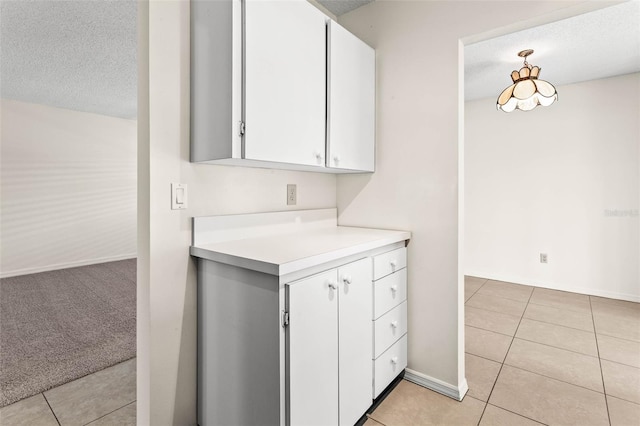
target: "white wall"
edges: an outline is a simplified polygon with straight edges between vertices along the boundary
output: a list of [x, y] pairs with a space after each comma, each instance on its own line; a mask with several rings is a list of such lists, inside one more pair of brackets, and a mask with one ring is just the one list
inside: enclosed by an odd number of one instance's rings
[[134, 257], [136, 253], [136, 121], [62, 109], [4, 99], [1, 102], [2, 116], [0, 168], [2, 199], [0, 205], [1, 237], [0, 273], [3, 277]]
[[[378, 0], [341, 18], [341, 23], [378, 49], [377, 171], [374, 175], [344, 176], [337, 178], [327, 175], [199, 165], [188, 163], [188, 2], [180, 1], [141, 2], [140, 33], [139, 166], [139, 269], [138, 424], [175, 425], [195, 424], [196, 370], [195, 265], [188, 255], [191, 216], [286, 209], [281, 196], [285, 183], [298, 183], [299, 208], [334, 207], [337, 199], [341, 224], [409, 229], [415, 233], [409, 248], [410, 323], [409, 368], [457, 388], [464, 379], [462, 288], [458, 265], [458, 59], [460, 38], [524, 21], [583, 2], [427, 2]], [[189, 184], [190, 208], [181, 212], [168, 210], [168, 189], [173, 180]]]
[[[187, 425], [196, 423], [196, 263], [189, 255], [192, 216], [336, 207], [336, 179], [334, 175], [194, 164], [189, 162], [189, 1], [142, 2], [139, 10], [140, 46], [139, 98], [140, 148], [139, 225], [141, 242], [139, 246], [138, 303], [139, 333], [148, 331], [148, 337], [140, 336], [138, 350], [138, 424], [167, 425]], [[189, 208], [181, 211], [170, 211], [170, 182], [179, 182], [188, 184]], [[298, 185], [298, 205], [289, 209], [286, 205], [286, 186], [290, 182]]]
[[[616, 298], [640, 301], [639, 201], [640, 169], [640, 73], [557, 87], [560, 100], [548, 108], [540, 107], [526, 114], [519, 111], [507, 114], [495, 110], [495, 98], [467, 102], [465, 108], [466, 196], [466, 274], [482, 277]], [[539, 253], [548, 253], [548, 264], [539, 263]]]
[[[459, 223], [458, 219], [459, 159], [465, 154], [459, 148], [459, 90], [459, 39], [505, 27], [523, 29], [531, 21], [553, 19], [542, 15], [578, 5], [582, 2], [394, 1], [376, 1], [339, 18], [340, 23], [377, 49], [377, 156], [376, 173], [372, 175], [338, 177], [337, 192], [340, 224], [412, 230], [413, 237], [409, 247], [409, 368], [430, 383], [441, 383], [453, 390], [463, 391], [464, 385], [463, 285], [459, 268]], [[566, 16], [577, 12], [562, 11]]]

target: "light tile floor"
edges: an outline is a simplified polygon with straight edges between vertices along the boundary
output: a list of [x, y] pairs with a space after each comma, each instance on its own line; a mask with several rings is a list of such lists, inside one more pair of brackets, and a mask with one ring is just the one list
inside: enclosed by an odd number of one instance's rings
[[134, 426], [136, 422], [136, 360], [135, 358], [49, 390], [0, 409], [0, 426], [65, 426], [70, 425], [111, 426]]
[[[403, 380], [372, 414], [366, 426], [463, 425], [581, 425], [640, 426], [640, 304], [468, 277], [465, 281], [466, 319], [466, 372], [469, 390], [463, 401], [459, 402]], [[0, 425], [5, 426], [30, 425], [92, 425], [135, 425], [135, 358], [0, 409]]]
[[581, 425], [640, 426], [640, 304], [471, 277], [465, 277], [465, 312], [466, 374], [469, 390], [462, 403], [403, 380], [369, 417], [366, 426], [461, 425]]

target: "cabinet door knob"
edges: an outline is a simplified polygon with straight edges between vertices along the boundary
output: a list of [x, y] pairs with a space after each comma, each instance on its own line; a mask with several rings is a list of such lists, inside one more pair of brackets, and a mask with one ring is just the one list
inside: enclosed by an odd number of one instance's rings
[[396, 286], [395, 284], [391, 286], [390, 289], [392, 292], [396, 292], [398, 290], [397, 285]]
[[391, 323], [391, 327], [393, 328], [397, 328], [398, 326], [398, 321], [392, 321]]
[[318, 162], [322, 162], [323, 158], [323, 157], [322, 153], [316, 151], [314, 154], [314, 155]]
[[340, 161], [340, 157], [338, 155], [334, 155], [333, 158], [334, 162], [337, 163]]
[[397, 265], [397, 261], [395, 260], [391, 260], [390, 262], [390, 266], [393, 268], [395, 268]]
[[329, 281], [328, 283], [328, 287], [331, 289], [336, 290], [337, 288], [337, 284], [332, 281]]
[[343, 276], [342, 279], [345, 284], [351, 284], [352, 282], [352, 277], [349, 275], [345, 275], [347, 276]]
[[391, 363], [395, 365], [398, 363], [398, 357], [396, 356], [397, 357], [392, 357], [391, 359]]

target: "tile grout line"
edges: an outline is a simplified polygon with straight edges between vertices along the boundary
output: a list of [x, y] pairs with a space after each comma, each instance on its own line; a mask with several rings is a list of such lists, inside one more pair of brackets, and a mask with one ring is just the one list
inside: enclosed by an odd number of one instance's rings
[[565, 306], [561, 307], [554, 305], [547, 304], [541, 303], [536, 303], [535, 301], [530, 303], [530, 304], [538, 306], [542, 306], [546, 307], [553, 308], [560, 310], [570, 311], [570, 312], [587, 314], [587, 315], [591, 312], [587, 312], [584, 310], [579, 310], [571, 309]]
[[110, 412], [103, 415], [88, 422], [83, 425], [85, 426], [89, 425], [92, 423], [109, 415], [132, 404], [136, 403], [137, 400], [134, 400]]
[[515, 366], [509, 364], [505, 364], [511, 368], [523, 371], [552, 380], [562, 383], [566, 384], [586, 390], [603, 395], [606, 395], [603, 388], [602, 392], [591, 389], [584, 386], [562, 380], [555, 377], [550, 376], [526, 369], [521, 367]]
[[621, 401], [627, 402], [636, 406], [640, 406], [637, 402], [626, 399], [618, 396], [607, 394], [605, 394], [605, 396], [620, 400]]
[[[466, 297], [464, 303], [466, 306], [467, 301], [469, 300], [478, 293], [478, 292], [488, 281], [486, 278], [485, 280], [471, 295], [467, 300]], [[463, 276], [463, 279], [467, 277], [465, 276]], [[465, 282], [465, 286], [466, 288], [466, 284]]]
[[494, 294], [490, 293], [479, 293], [480, 296], [487, 297], [493, 297], [503, 299], [512, 302], [524, 303], [526, 304], [527, 302], [520, 299], [513, 298], [501, 296], [498, 296]]
[[[485, 413], [486, 408], [489, 404], [489, 401], [494, 390], [500, 375], [505, 364], [503, 363], [505, 362], [511, 347], [516, 335], [521, 322], [524, 315], [524, 311], [520, 318], [517, 326], [508, 348], [505, 354], [503, 361], [500, 366], [500, 368], [492, 387], [487, 398], [487, 400], [477, 424], [479, 426]], [[525, 311], [533, 294], [534, 290], [532, 289], [528, 299], [525, 307]]]
[[470, 325], [465, 323], [465, 326], [481, 330], [490, 332], [501, 335], [502, 336], [513, 338], [515, 336], [503, 333], [498, 332], [494, 330], [491, 330], [474, 325]]
[[634, 405], [640, 406], [637, 402], [626, 399], [622, 397], [608, 394], [604, 393], [605, 397], [609, 397], [617, 399]]
[[[615, 364], [640, 370], [640, 367], [633, 365], [626, 364], [621, 362], [612, 360], [605, 358], [601, 358], [599, 359], [604, 360], [610, 363]], [[639, 402], [635, 404], [639, 404], [640, 406]]]
[[599, 333], [596, 330], [596, 335], [600, 334], [601, 335], [607, 337], [634, 343], [640, 343], [640, 341], [636, 340], [628, 339], [616, 336], [610, 334], [602, 333], [603, 332]]
[[474, 354], [474, 353], [469, 352], [465, 351], [466, 356], [467, 355], [471, 355], [475, 357], [479, 358], [496, 363], [501, 364], [503, 363], [501, 361], [497, 361], [493, 359], [487, 358], [483, 356]]
[[43, 391], [42, 393], [41, 393], [51, 412], [54, 416], [55, 419], [58, 424], [59, 425], [61, 426], [61, 424], [57, 416], [51, 406], [49, 402], [44, 393]]
[[595, 321], [593, 314], [593, 310], [591, 302], [591, 296], [589, 296], [589, 302], [592, 320], [594, 329], [594, 333], [596, 338], [596, 348], [598, 355], [598, 360], [600, 368], [601, 376], [603, 387], [605, 406], [606, 406], [609, 425], [611, 425], [611, 421], [607, 398], [606, 388], [603, 371], [602, 370], [602, 364], [599, 352], [599, 348], [597, 335]]
[[489, 297], [489, 298], [493, 297], [501, 299], [512, 302], [527, 303], [524, 301], [504, 296], [500, 296], [490, 293], [479, 293], [484, 284], [470, 296], [469, 301], [473, 296], [478, 295], [484, 297]]
[[580, 352], [573, 350], [541, 342], [513, 335], [515, 336], [513, 337], [523, 341], [524, 341], [537, 344], [548, 347], [573, 353], [575, 354], [582, 355], [592, 358], [598, 358], [598, 355], [591, 355]]
[[514, 298], [512, 297], [498, 296], [493, 293], [479, 293], [480, 289], [480, 288], [470, 297], [472, 297], [477, 294], [481, 296], [488, 297], [495, 297], [503, 299], [514, 302], [524, 303], [528, 303], [524, 301], [523, 300]]
[[[513, 314], [505, 313], [502, 311], [497, 311], [471, 305], [466, 305], [466, 301], [465, 304], [465, 306], [467, 306], [471, 308], [481, 310], [483, 311], [496, 313], [507, 316], [518, 317], [518, 315]], [[523, 312], [520, 316], [520, 317], [524, 314], [524, 310]], [[514, 300], [506, 299], [507, 300], [513, 301]], [[522, 303], [524, 302], [519, 302]]]
[[[528, 317], [524, 317], [524, 319], [539, 322], [544, 324], [548, 324], [562, 327], [567, 328], [572, 330], [581, 331], [587, 333], [591, 333], [595, 334], [595, 330], [586, 330], [561, 324], [559, 324], [534, 318]], [[587, 315], [589, 314], [584, 314]]]
[[487, 402], [487, 404], [500, 409], [511, 413], [520, 417], [522, 417], [530, 420], [543, 425], [545, 426], [549, 426], [548, 424], [523, 415], [524, 414], [518, 413], [516, 412], [494, 404], [491, 404]]
[[474, 328], [478, 330], [488, 331], [492, 333], [498, 334], [502, 336], [509, 337], [514, 337], [509, 334], [500, 333], [499, 331], [495, 331], [480, 327], [476, 326], [478, 325], [472, 325], [466, 324], [463, 326]]
[[386, 426], [386, 424], [378, 420], [374, 417], [373, 418], [373, 413], [369, 414], [367, 414], [367, 418], [372, 420], [377, 423], [383, 426]]

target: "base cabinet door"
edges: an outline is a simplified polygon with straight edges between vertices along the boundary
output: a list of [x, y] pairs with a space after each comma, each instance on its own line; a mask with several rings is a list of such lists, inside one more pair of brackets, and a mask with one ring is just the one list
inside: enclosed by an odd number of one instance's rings
[[371, 259], [367, 258], [344, 266], [338, 269], [340, 289], [339, 300], [339, 372], [340, 426], [353, 426], [372, 404], [371, 391], [373, 376], [371, 360], [373, 335], [371, 318], [372, 314], [372, 289], [371, 282], [372, 272]]
[[338, 424], [338, 401], [337, 397], [338, 383], [338, 307], [337, 270], [332, 270], [287, 285], [289, 323], [287, 334], [288, 358], [287, 356], [288, 384], [287, 395], [289, 402], [287, 425], [312, 425], [325, 426]]
[[372, 272], [372, 262], [370, 258], [366, 258], [286, 285], [286, 295], [289, 318], [286, 334], [287, 356], [286, 360], [287, 370], [288, 425], [353, 426], [372, 404], [373, 368], [372, 364], [373, 344], [372, 317], [373, 299], [371, 282]]

